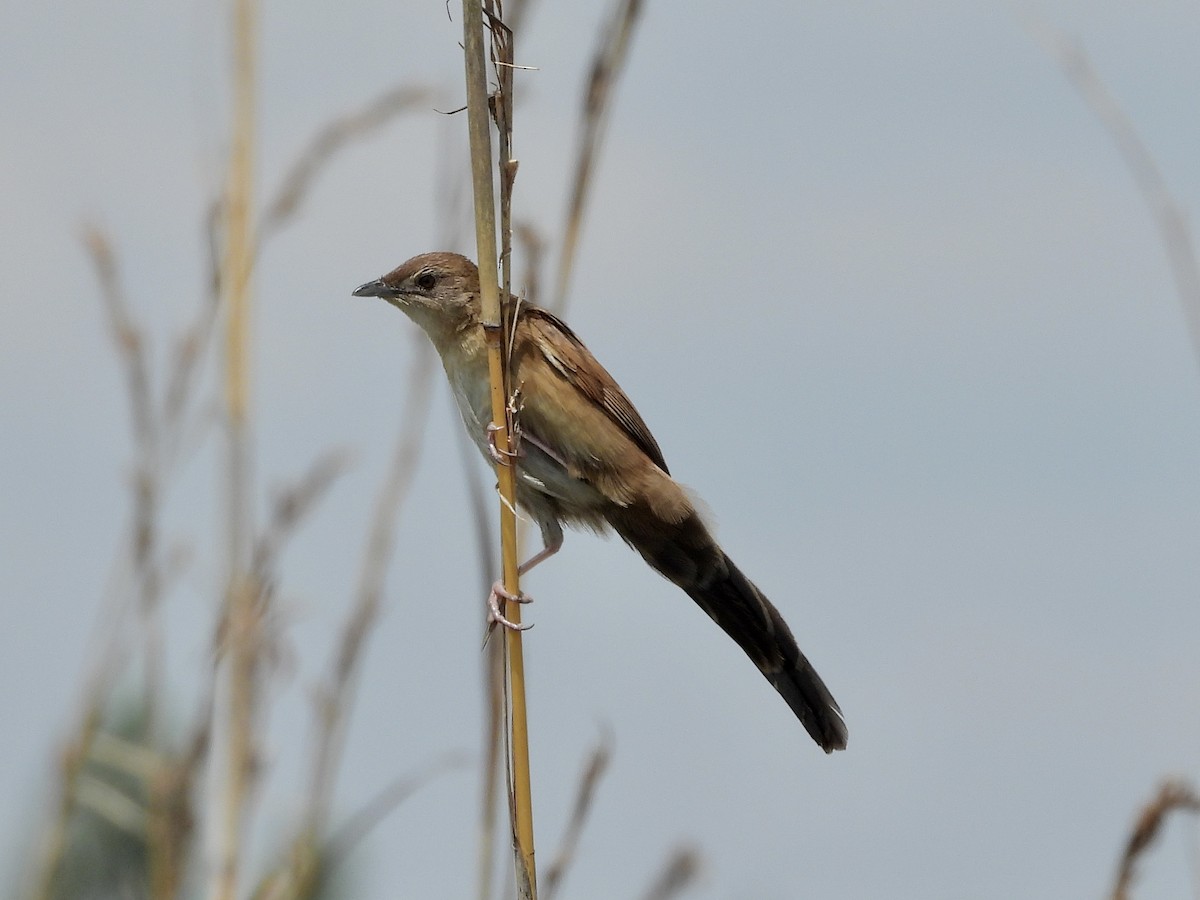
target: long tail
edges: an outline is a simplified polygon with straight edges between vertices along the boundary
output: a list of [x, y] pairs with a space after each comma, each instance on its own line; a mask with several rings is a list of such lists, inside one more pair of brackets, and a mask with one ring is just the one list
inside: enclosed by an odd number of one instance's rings
[[613, 527], [652, 567], [685, 591], [745, 652], [786, 701], [814, 741], [828, 753], [846, 747], [848, 732], [840, 708], [818, 674], [798, 647], [791, 632], [779, 612], [718, 546], [698, 516], [694, 513], [679, 523], [669, 523], [646, 515], [624, 510], [609, 517]]

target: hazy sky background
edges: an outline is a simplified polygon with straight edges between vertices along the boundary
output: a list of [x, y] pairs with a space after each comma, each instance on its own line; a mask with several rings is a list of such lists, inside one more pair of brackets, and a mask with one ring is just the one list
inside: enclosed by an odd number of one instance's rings
[[[1200, 9], [1187, 2], [696, 4], [650, 1], [634, 41], [587, 221], [568, 319], [641, 408], [675, 473], [710, 506], [726, 550], [779, 606], [848, 716], [850, 749], [826, 759], [735, 645], [622, 544], [570, 533], [563, 553], [531, 577], [527, 651], [539, 859], [548, 862], [557, 846], [586, 749], [606, 727], [616, 744], [566, 897], [638, 897], [672, 846], [688, 843], [705, 857], [698, 898], [1059, 898], [1103, 895], [1136, 810], [1168, 774], [1200, 777], [1200, 378], [1157, 230], [1108, 136], [1021, 22], [1026, 10], [1078, 39], [1144, 139], [1185, 211], [1200, 200]], [[157, 342], [156, 364], [203, 294], [202, 212], [225, 162], [228, 9], [197, 3], [2, 4], [0, 28], [3, 327], [0, 331], [0, 843], [12, 858], [41, 812], [59, 743], [75, 712], [92, 632], [128, 516], [129, 417], [94, 278], [77, 236], [84, 220], [103, 223], [117, 245], [131, 302]], [[255, 462], [263, 497], [332, 445], [352, 448], [355, 461], [286, 552], [281, 590], [290, 663], [275, 679], [259, 835], [275, 834], [300, 809], [309, 694], [356, 582], [366, 523], [400, 424], [416, 328], [392, 308], [348, 293], [439, 239], [435, 160], [467, 124], [423, 109], [344, 153], [318, 182], [299, 221], [267, 247], [255, 279]], [[372, 637], [338, 794], [342, 815], [443, 750], [479, 747], [481, 606], [452, 404], [439, 380], [416, 486], [403, 514], [384, 618]], [[427, 3], [266, 4], [262, 21], [260, 196], [268, 196], [304, 142], [323, 124], [400, 82], [435, 87], [440, 110], [462, 105], [459, 5]], [[553, 235], [563, 212], [582, 81], [607, 5], [535, 3], [517, 51], [523, 102], [517, 117], [518, 214]], [[385, 820], [356, 857], [362, 898], [469, 896], [474, 876], [477, 778], [473, 769], [439, 779]], [[193, 557], [168, 603], [172, 690], [184, 719], [205, 666], [207, 629], [222, 577], [216, 434], [181, 473], [168, 499], [167, 530]], [[1137, 897], [1192, 896], [1197, 828], [1174, 824], [1147, 860]]]

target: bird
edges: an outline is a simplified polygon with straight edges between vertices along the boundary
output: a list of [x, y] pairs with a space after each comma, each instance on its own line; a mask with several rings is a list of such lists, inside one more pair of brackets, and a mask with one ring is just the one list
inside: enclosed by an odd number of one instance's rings
[[[501, 300], [503, 318], [510, 328], [509, 373], [517, 398], [517, 504], [539, 526], [544, 548], [519, 568], [522, 574], [557, 553], [564, 541], [563, 525], [618, 535], [655, 570], [683, 590], [740, 647], [783, 698], [814, 741], [827, 753], [846, 748], [848, 731], [839, 705], [798, 645], [779, 611], [720, 548], [685, 489], [672, 477], [657, 441], [626, 394], [570, 327], [553, 313], [509, 295]], [[465, 428], [487, 458], [504, 462], [493, 435], [487, 344], [481, 321], [481, 296], [478, 270], [473, 262], [457, 253], [437, 252], [415, 256], [382, 277], [359, 286], [353, 296], [382, 298], [398, 308], [425, 332], [438, 352]]]

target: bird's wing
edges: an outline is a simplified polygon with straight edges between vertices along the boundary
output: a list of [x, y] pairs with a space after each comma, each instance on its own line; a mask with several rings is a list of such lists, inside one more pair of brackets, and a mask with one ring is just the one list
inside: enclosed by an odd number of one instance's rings
[[531, 350], [537, 352], [548, 361], [556, 373], [620, 428], [647, 457], [665, 473], [669, 472], [660, 448], [641, 416], [616, 382], [565, 323], [546, 310], [533, 306], [522, 309], [521, 315], [527, 321], [534, 346]]

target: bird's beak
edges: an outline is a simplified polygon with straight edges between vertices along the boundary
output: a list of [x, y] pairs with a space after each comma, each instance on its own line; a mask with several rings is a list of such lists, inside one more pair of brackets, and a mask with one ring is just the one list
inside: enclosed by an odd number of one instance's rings
[[382, 279], [379, 279], [363, 284], [353, 291], [353, 296], [366, 297], [377, 297], [385, 299], [393, 298], [398, 295], [395, 290], [387, 285]]

